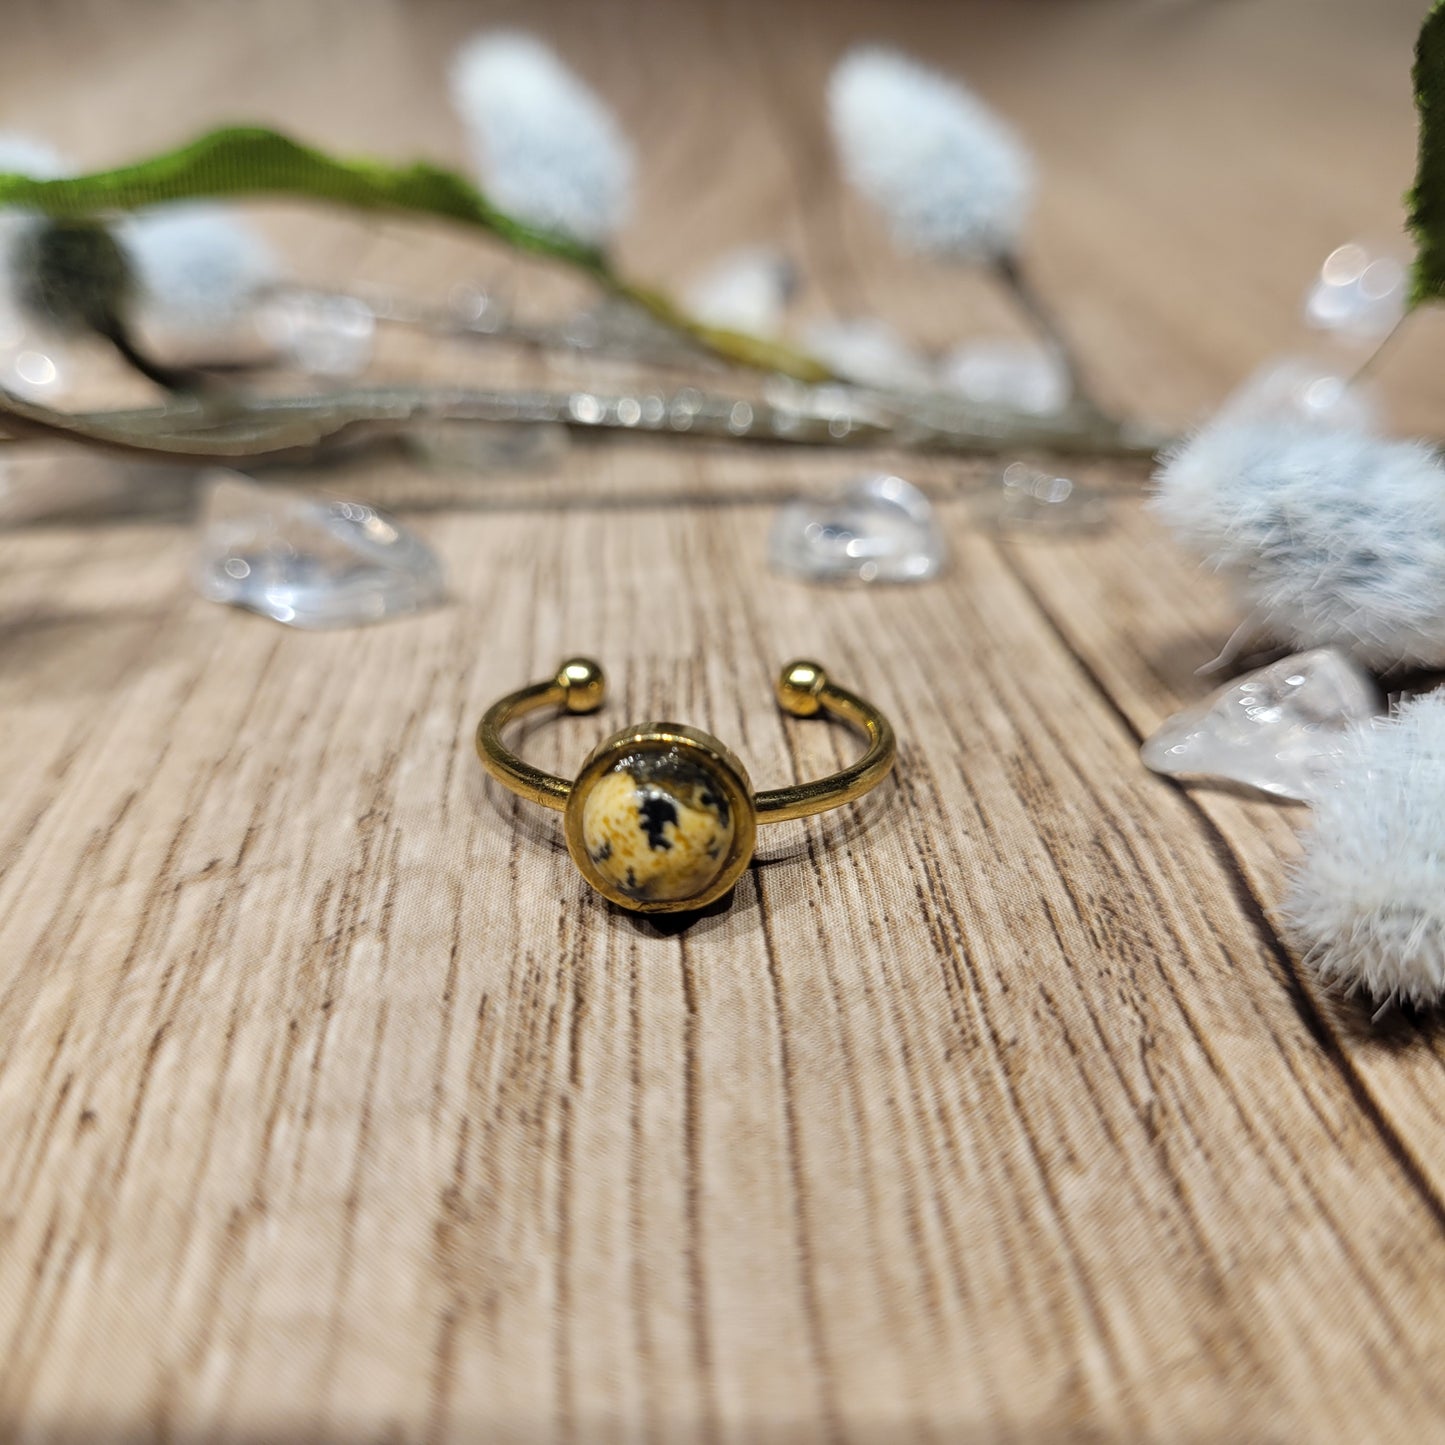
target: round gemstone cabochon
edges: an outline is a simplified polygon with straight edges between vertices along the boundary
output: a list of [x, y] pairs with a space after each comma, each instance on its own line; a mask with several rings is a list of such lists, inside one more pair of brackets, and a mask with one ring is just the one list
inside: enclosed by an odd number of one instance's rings
[[717, 878], [728, 861], [736, 826], [725, 790], [716, 775], [693, 754], [671, 745], [634, 750], [618, 758], [590, 789], [582, 811], [582, 840], [592, 866], [623, 894], [641, 902], [679, 902], [702, 894]]

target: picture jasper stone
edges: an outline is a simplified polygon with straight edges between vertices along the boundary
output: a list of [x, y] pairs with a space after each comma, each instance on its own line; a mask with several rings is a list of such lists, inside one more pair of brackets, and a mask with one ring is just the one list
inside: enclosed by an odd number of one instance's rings
[[583, 841], [590, 861], [619, 891], [636, 900], [679, 902], [700, 894], [718, 877], [728, 859], [736, 828], [725, 790], [710, 770], [675, 747], [636, 751], [620, 758], [591, 788], [582, 810]]

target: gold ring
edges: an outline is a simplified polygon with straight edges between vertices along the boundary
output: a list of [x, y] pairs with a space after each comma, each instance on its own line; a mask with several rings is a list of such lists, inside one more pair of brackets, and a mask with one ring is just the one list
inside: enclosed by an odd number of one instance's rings
[[891, 724], [873, 705], [831, 682], [820, 664], [799, 660], [784, 668], [775, 687], [779, 707], [795, 717], [830, 715], [858, 728], [869, 740], [865, 754], [851, 766], [819, 780], [754, 794], [744, 765], [716, 737], [679, 723], [653, 723], [628, 727], [603, 740], [587, 758], [574, 782], [530, 766], [504, 745], [500, 733], [512, 719], [550, 705], [572, 714], [588, 714], [603, 706], [606, 682], [598, 662], [576, 657], [563, 663], [554, 677], [504, 696], [487, 710], [478, 727], [475, 744], [484, 767], [498, 782], [523, 798], [565, 814], [565, 836], [571, 858], [594, 889], [621, 907], [649, 913], [695, 910], [716, 901], [733, 887], [753, 856], [757, 826], [820, 813], [856, 800], [880, 782], [894, 765], [896, 746]]

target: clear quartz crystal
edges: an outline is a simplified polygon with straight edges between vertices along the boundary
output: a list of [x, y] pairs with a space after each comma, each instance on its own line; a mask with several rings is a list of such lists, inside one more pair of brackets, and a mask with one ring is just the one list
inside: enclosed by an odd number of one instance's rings
[[1326, 258], [1305, 300], [1305, 318], [1312, 327], [1355, 341], [1378, 341], [1388, 334], [1405, 314], [1408, 289], [1408, 270], [1400, 256], [1355, 242], [1338, 247]]
[[919, 489], [897, 476], [877, 475], [851, 482], [830, 495], [796, 497], [779, 508], [769, 537], [769, 561], [775, 571], [811, 582], [917, 582], [936, 576], [946, 561], [946, 545], [931, 504]]
[[196, 587], [207, 599], [251, 610], [293, 627], [315, 629], [353, 626], [409, 614], [438, 605], [446, 596], [442, 563], [427, 543], [367, 504], [324, 497], [271, 485], [261, 485], [237, 473], [211, 472], [204, 482], [193, 571]]
[[1371, 388], [1351, 380], [1354, 367], [1341, 365], [1339, 361], [1296, 355], [1276, 358], [1255, 371], [1226, 400], [1216, 419], [1238, 422], [1301, 419], [1329, 427], [1370, 430], [1376, 426], [1380, 413]]
[[67, 392], [69, 377], [63, 354], [63, 340], [25, 316], [14, 303], [0, 294], [0, 386], [20, 397], [39, 402], [52, 402]]
[[1078, 484], [1069, 478], [1041, 471], [1025, 463], [1015, 462], [1004, 469], [998, 489], [985, 495], [981, 506], [982, 520], [1001, 532], [1053, 536], [1066, 536], [1100, 530], [1109, 521], [1107, 498], [1096, 489]]
[[1342, 652], [1324, 647], [1282, 659], [1216, 691], [1200, 703], [1171, 717], [1142, 745], [1140, 758], [1155, 773], [1236, 782], [1278, 797], [1306, 801], [1336, 780], [1343, 741], [1348, 730], [1382, 711], [1383, 700], [1371, 676]]
[[354, 296], [285, 289], [270, 296], [257, 307], [256, 324], [263, 337], [302, 371], [318, 377], [347, 378], [361, 374], [370, 363], [374, 345], [377, 315], [366, 302]]
[[32, 344], [23, 344], [15, 348], [0, 348], [0, 386], [22, 398], [43, 403], [52, 403], [67, 392], [69, 380], [65, 364], [56, 347], [38, 339]]
[[1036, 343], [1001, 339], [985, 339], [960, 344], [939, 363], [938, 384], [943, 389], [981, 406], [1007, 408], [1040, 417], [1060, 412], [1069, 401], [1069, 377], [1058, 357]]

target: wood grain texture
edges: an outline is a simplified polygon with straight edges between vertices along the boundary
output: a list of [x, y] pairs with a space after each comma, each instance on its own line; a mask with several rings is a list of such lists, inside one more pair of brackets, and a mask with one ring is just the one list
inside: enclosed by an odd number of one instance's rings
[[[849, 459], [682, 444], [576, 447], [545, 473], [478, 480], [363, 459], [323, 480], [404, 508], [447, 560], [455, 600], [441, 612], [348, 635], [297, 635], [194, 597], [185, 523], [160, 513], [40, 520], [0, 540], [0, 1436], [19, 1438], [582, 1441], [1417, 1440], [1445, 1431], [1445, 1141], [1440, 1036], [1321, 998], [1271, 920], [1300, 811], [1169, 784], [1138, 765], [1138, 739], [1206, 686], [1192, 675], [1237, 620], [1224, 593], [1169, 544], [1140, 507], [1138, 471], [1081, 472], [1116, 494], [1112, 529], [1080, 539], [1000, 541], [977, 521], [988, 469], [879, 456], [934, 492], [955, 556], [946, 580], [916, 589], [823, 593], [767, 576], [761, 561], [774, 502], [848, 474]], [[103, 6], [16, 7], [0, 66], [11, 114], [97, 164], [211, 121], [253, 115], [351, 150], [461, 158], [436, 79], [449, 45], [477, 23], [522, 20], [547, 30], [617, 103], [646, 156], [628, 264], [672, 280], [727, 243], [780, 238], [805, 262], [804, 311], [884, 310], [926, 343], [1012, 324], [984, 286], [901, 263], [831, 175], [818, 106], [827, 63], [848, 40], [880, 34], [968, 72], [1039, 144], [1045, 178], [1035, 258], [1109, 396], [1137, 412], [1182, 425], [1262, 357], [1300, 342], [1292, 312], [1308, 269], [1337, 241], [1389, 230], [1412, 158], [1405, 66], [1419, 5], [1400, 3], [690, 4]], [[645, 924], [590, 895], [567, 860], [556, 819], [485, 784], [469, 738], [485, 704], [577, 651], [601, 656], [615, 684], [607, 715], [529, 725], [529, 756], [569, 773], [597, 736], [629, 720], [666, 715], [716, 731], [765, 787], [835, 767], [855, 745], [829, 725], [781, 719], [768, 686], [783, 659], [812, 654], [891, 712], [902, 744], [896, 779], [857, 809], [771, 829], [731, 905], [682, 930]], [[455, 279], [509, 276], [537, 308], [564, 302], [570, 283], [443, 234], [266, 209], [261, 219], [313, 276], [361, 275], [439, 297]], [[1400, 425], [1441, 431], [1440, 326], [1424, 317], [1381, 373]], [[512, 363], [389, 337], [381, 369], [505, 379]], [[62, 464], [45, 485], [93, 486]]]

